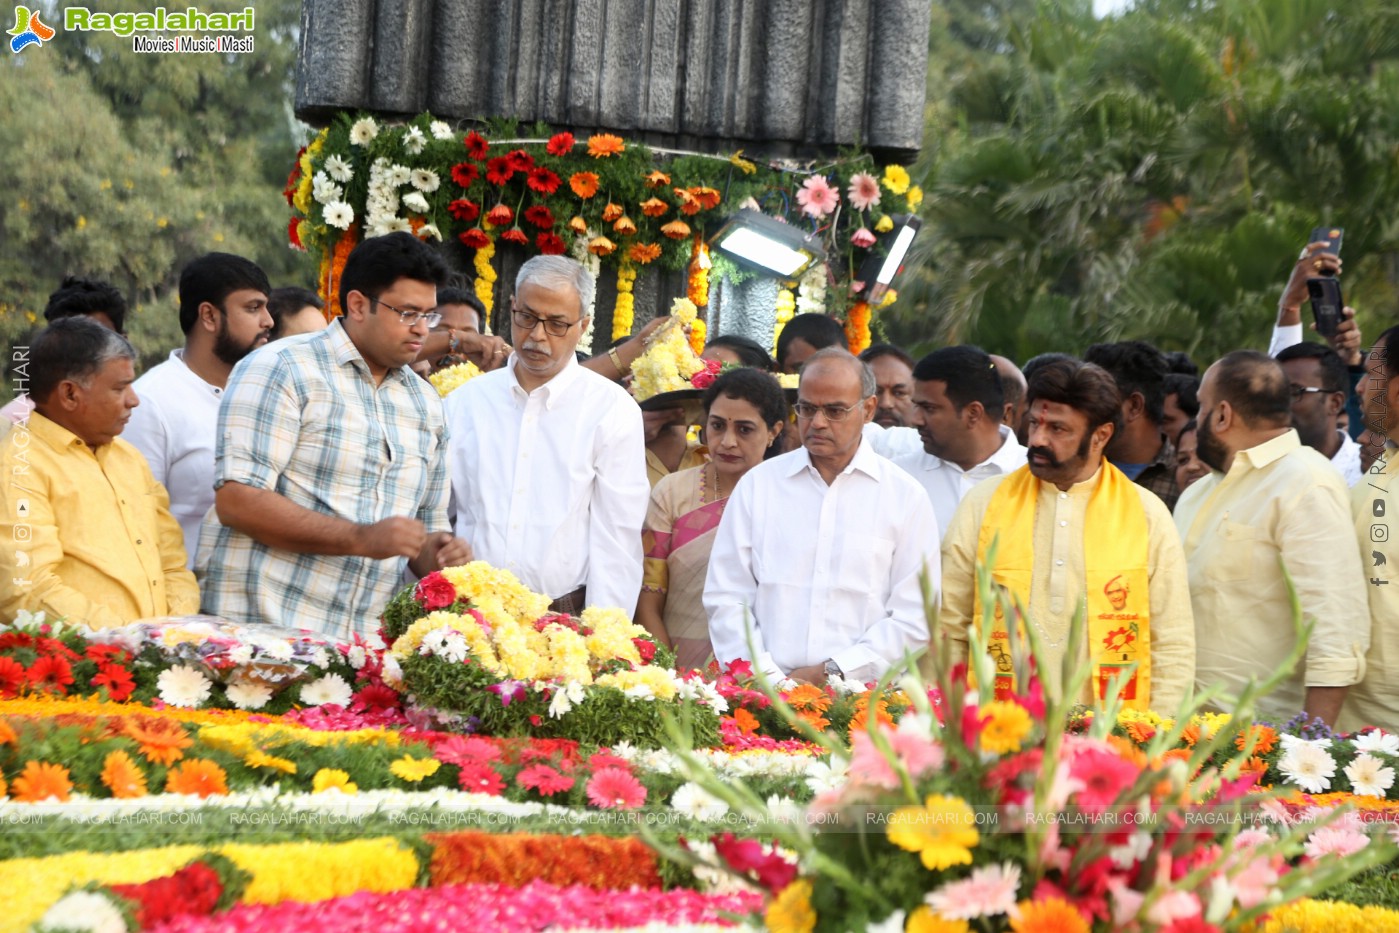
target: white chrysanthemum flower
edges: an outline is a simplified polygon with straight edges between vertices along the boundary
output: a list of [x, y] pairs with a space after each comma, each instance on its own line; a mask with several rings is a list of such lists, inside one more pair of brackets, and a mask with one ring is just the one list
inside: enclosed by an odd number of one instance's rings
[[437, 652], [438, 656], [450, 662], [457, 663], [463, 663], [471, 652], [466, 640], [461, 634], [451, 630], [446, 630], [446, 633]]
[[232, 649], [228, 654], [228, 658], [234, 665], [245, 665], [251, 662], [253, 655], [253, 650], [252, 645], [242, 644]]
[[396, 189], [408, 184], [411, 178], [411, 171], [405, 166], [398, 164], [392, 164], [387, 170], [385, 177], [389, 185]]
[[353, 169], [349, 162], [337, 155], [331, 155], [325, 160], [324, 167], [327, 174], [338, 183], [348, 183], [353, 177]]
[[1376, 797], [1384, 799], [1395, 781], [1395, 772], [1393, 768], [1385, 766], [1381, 760], [1367, 753], [1361, 753], [1353, 762], [1344, 768], [1344, 773], [1351, 782], [1354, 792], [1359, 795]]
[[1395, 756], [1399, 756], [1399, 736], [1377, 729], [1356, 737], [1353, 741], [1353, 745], [1356, 750], [1362, 752], [1381, 753]]
[[430, 193], [437, 190], [441, 184], [438, 174], [428, 169], [415, 169], [411, 172], [410, 181], [412, 186], [425, 193]]
[[294, 651], [290, 642], [285, 639], [277, 638], [268, 639], [260, 646], [264, 654], [277, 660], [289, 660], [293, 657]]
[[390, 654], [385, 654], [383, 658], [381, 675], [385, 683], [396, 689], [402, 688], [403, 683], [402, 670], [397, 658]]
[[347, 654], [347, 661], [354, 670], [361, 670], [367, 662], [368, 658], [367, 652], [365, 648], [358, 645], [354, 645], [349, 650]]
[[318, 646], [313, 648], [310, 654], [311, 663], [315, 666], [320, 667], [328, 667], [331, 661], [329, 653], [323, 648]]
[[325, 204], [340, 200], [343, 195], [343, 189], [340, 185], [333, 183], [325, 172], [321, 171], [316, 173], [313, 179], [312, 189], [313, 199], [320, 203]]
[[426, 136], [420, 128], [416, 127], [411, 127], [404, 133], [403, 143], [405, 151], [411, 155], [417, 155], [421, 153], [425, 146], [427, 141]]
[[350, 133], [350, 140], [353, 145], [366, 146], [378, 135], [379, 129], [377, 122], [372, 118], [366, 117], [353, 124]]
[[337, 674], [328, 674], [303, 686], [300, 695], [303, 703], [315, 706], [332, 704], [344, 707], [349, 705], [353, 696], [353, 692], [349, 684]]
[[40, 930], [56, 929], [89, 931], [87, 933], [126, 933], [127, 928], [126, 921], [121, 911], [110, 897], [97, 892], [80, 890], [67, 894], [49, 908], [35, 927]]
[[412, 191], [403, 196], [401, 202], [403, 206], [409, 210], [419, 214], [425, 214], [431, 209], [425, 197], [419, 191]]
[[1278, 764], [1279, 771], [1286, 777], [1289, 782], [1309, 793], [1320, 793], [1329, 789], [1336, 770], [1336, 763], [1333, 757], [1323, 748], [1315, 744], [1304, 742], [1299, 742], [1283, 755]]
[[170, 705], [185, 708], [197, 708], [209, 698], [211, 690], [211, 681], [199, 670], [186, 664], [164, 670], [156, 680], [161, 700]]
[[694, 782], [687, 782], [677, 789], [671, 797], [671, 806], [677, 811], [696, 820], [711, 821], [720, 819], [728, 813], [730, 808], [727, 803], [716, 797]]
[[348, 229], [354, 219], [354, 211], [348, 203], [343, 201], [335, 201], [326, 205], [323, 210], [323, 216], [326, 224], [343, 230]]
[[226, 694], [228, 698], [238, 709], [247, 710], [257, 710], [265, 706], [272, 696], [272, 690], [265, 685], [254, 681], [235, 681], [226, 688]]
[[423, 240], [433, 240], [442, 241], [442, 236], [438, 227], [434, 224], [429, 223], [424, 225], [418, 229], [417, 236]]
[[443, 121], [431, 121], [429, 130], [434, 139], [441, 140], [446, 140], [450, 139], [455, 135], [450, 125]]

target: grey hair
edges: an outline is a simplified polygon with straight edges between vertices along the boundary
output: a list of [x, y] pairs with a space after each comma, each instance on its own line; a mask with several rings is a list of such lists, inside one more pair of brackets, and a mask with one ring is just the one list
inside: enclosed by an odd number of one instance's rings
[[828, 347], [819, 350], [806, 359], [802, 367], [803, 372], [814, 362], [825, 360], [838, 361], [855, 369], [859, 375], [861, 387], [861, 399], [872, 397], [877, 393], [876, 379], [872, 369], [867, 362], [863, 361], [844, 348], [836, 347]]
[[537, 255], [526, 261], [519, 269], [515, 283], [515, 294], [519, 293], [525, 284], [532, 283], [551, 290], [566, 286], [574, 290], [580, 298], [580, 316], [586, 316], [594, 301], [595, 285], [593, 277], [581, 263], [570, 258], [558, 255]]
[[35, 338], [30, 349], [30, 395], [37, 402], [44, 401], [61, 382], [70, 380], [84, 386], [113, 359], [136, 359], [136, 351], [123, 336], [83, 315], [55, 320]]

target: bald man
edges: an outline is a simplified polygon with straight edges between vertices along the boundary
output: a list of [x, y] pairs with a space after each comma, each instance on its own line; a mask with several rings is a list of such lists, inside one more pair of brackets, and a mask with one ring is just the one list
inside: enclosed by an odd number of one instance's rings
[[993, 354], [990, 357], [1002, 382], [1004, 401], [1004, 412], [1003, 423], [1009, 427], [1012, 432], [1016, 431], [1024, 414], [1027, 388], [1027, 381], [1023, 373], [1015, 363], [1006, 357]]

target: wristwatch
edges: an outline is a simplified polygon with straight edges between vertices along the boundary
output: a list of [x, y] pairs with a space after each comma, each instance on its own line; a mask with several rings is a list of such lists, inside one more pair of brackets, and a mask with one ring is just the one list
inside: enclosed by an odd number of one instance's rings
[[828, 681], [833, 678], [839, 678], [844, 679], [844, 675], [842, 670], [834, 660], [828, 659], [824, 663], [824, 671]]

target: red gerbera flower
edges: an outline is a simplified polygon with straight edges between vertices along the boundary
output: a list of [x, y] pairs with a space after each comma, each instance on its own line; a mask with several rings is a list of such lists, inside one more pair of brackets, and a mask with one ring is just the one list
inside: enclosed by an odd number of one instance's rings
[[493, 225], [498, 227], [510, 224], [514, 218], [514, 212], [509, 206], [502, 203], [498, 203], [488, 211], [486, 215], [486, 221]]
[[534, 162], [533, 158], [529, 153], [522, 149], [518, 149], [512, 151], [507, 154], [506, 158], [512, 170], [522, 172], [527, 171], [534, 167]]
[[514, 175], [514, 170], [506, 157], [498, 157], [488, 160], [486, 176], [488, 182], [497, 185], [503, 185]]
[[23, 665], [11, 657], [0, 657], [0, 697], [11, 697], [16, 696], [26, 680], [26, 672]]
[[575, 145], [575, 139], [572, 133], [562, 132], [551, 137], [547, 144], [546, 149], [549, 154], [556, 156], [565, 156], [571, 153]]
[[490, 237], [481, 228], [473, 228], [458, 235], [458, 239], [466, 246], [473, 249], [480, 249], [490, 244]]
[[66, 693], [66, 688], [74, 682], [70, 664], [65, 658], [51, 655], [37, 659], [25, 676], [31, 688], [48, 692]]
[[542, 167], [537, 167], [530, 170], [527, 180], [527, 185], [533, 190], [551, 196], [557, 190], [561, 183], [560, 177], [550, 169]]
[[542, 229], [550, 229], [554, 224], [554, 218], [549, 208], [544, 205], [534, 205], [524, 210], [524, 219]]
[[486, 763], [501, 758], [501, 751], [496, 744], [484, 738], [472, 736], [467, 737], [452, 735], [438, 743], [433, 750], [434, 757], [446, 764], [464, 765]]
[[461, 766], [458, 778], [460, 786], [464, 791], [494, 795], [500, 795], [504, 788], [504, 784], [502, 778], [490, 765], [479, 762], [471, 762]]
[[512, 227], [511, 229], [504, 231], [500, 234], [500, 239], [505, 241], [527, 246], [530, 242], [527, 234], [518, 227]]
[[370, 684], [354, 694], [350, 708], [352, 712], [369, 712], [394, 709], [398, 707], [400, 700], [399, 694], [389, 686], [382, 684]]
[[454, 165], [451, 171], [451, 175], [455, 183], [464, 188], [468, 188], [479, 176], [479, 168], [474, 163], [462, 162]]
[[117, 645], [101, 644], [89, 644], [84, 652], [87, 659], [100, 663], [124, 663], [129, 660], [129, 655], [123, 648]]
[[102, 664], [99, 672], [91, 681], [92, 686], [96, 688], [105, 687], [111, 700], [119, 702], [126, 700], [134, 690], [134, 681], [130, 672], [124, 668], [114, 664]]
[[516, 779], [518, 784], [522, 787], [535, 790], [546, 797], [571, 789], [575, 783], [574, 779], [547, 765], [537, 764], [528, 767], [519, 772]]
[[8, 632], [0, 636], [0, 651], [18, 647], [27, 647], [32, 645], [34, 641], [33, 636], [22, 632]]
[[538, 235], [536, 239], [536, 246], [543, 255], [561, 255], [565, 253], [567, 248], [563, 239], [554, 233], [546, 232]]
[[486, 158], [488, 150], [488, 143], [486, 139], [473, 130], [464, 138], [463, 143], [467, 151], [470, 158], [479, 161]]
[[448, 210], [455, 219], [465, 222], [473, 222], [480, 215], [480, 206], [474, 202], [466, 199], [455, 199], [449, 203]]

